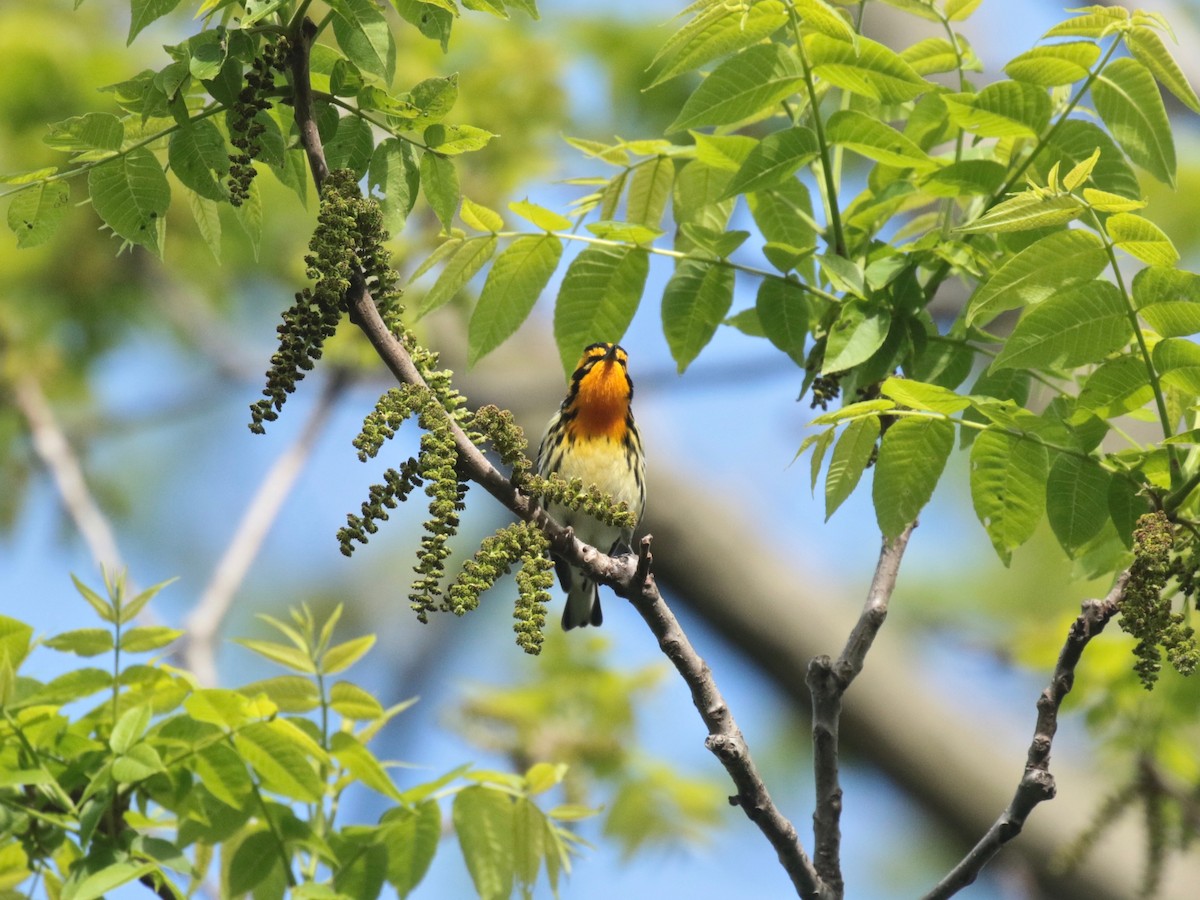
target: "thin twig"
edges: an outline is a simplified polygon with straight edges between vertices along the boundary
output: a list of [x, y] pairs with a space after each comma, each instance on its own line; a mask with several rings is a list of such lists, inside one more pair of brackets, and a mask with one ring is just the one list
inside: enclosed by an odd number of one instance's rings
[[1025, 770], [1008, 807], [996, 820], [972, 850], [925, 896], [924, 900], [944, 900], [974, 882], [983, 868], [1002, 846], [1020, 833], [1028, 816], [1036, 805], [1055, 796], [1055, 780], [1049, 769], [1050, 753], [1058, 722], [1058, 714], [1062, 701], [1073, 686], [1075, 671], [1085, 647], [1119, 611], [1130, 575], [1128, 568], [1118, 578], [1109, 594], [1102, 600], [1087, 600], [1082, 605], [1082, 612], [1072, 624], [1060, 654], [1051, 681], [1038, 698], [1035, 731], [1028, 751]]
[[187, 618], [182, 653], [186, 666], [203, 686], [217, 685], [216, 648], [218, 634], [236, 594], [294, 485], [309, 458], [348, 379], [345, 371], [335, 370], [325, 386], [298, 437], [274, 462], [246, 507], [241, 519], [198, 602]]
[[629, 592], [625, 593], [656, 637], [660, 647], [689, 687], [693, 702], [709, 730], [706, 746], [722, 763], [737, 788], [737, 794], [730, 798], [730, 803], [740, 807], [770, 841], [799, 895], [806, 898], [827, 897], [826, 887], [813, 864], [800, 845], [795, 827], [776, 807], [751, 757], [747, 744], [706, 663], [696, 651], [659, 593], [651, 569], [651, 536], [641, 538], [637, 565]]
[[905, 528], [895, 539], [883, 543], [874, 576], [860, 616], [836, 662], [825, 656], [817, 656], [810, 664], [806, 679], [813, 702], [812, 720], [816, 798], [814, 814], [814, 862], [819, 875], [829, 887], [829, 897], [835, 900], [843, 896], [844, 888], [840, 862], [840, 817], [842, 809], [842, 791], [839, 778], [839, 729], [843, 695], [863, 668], [865, 659], [887, 615], [889, 602], [895, 587], [901, 562], [915, 523]]
[[[557, 523], [489, 462], [452, 418], [448, 424], [455, 441], [459, 471], [482, 487], [521, 520], [534, 522], [548, 536], [554, 552], [632, 602], [657, 636], [661, 648], [684, 678], [709, 731], [706, 745], [722, 762], [738, 789], [734, 800], [772, 843], [801, 897], [820, 898], [824, 887], [799, 842], [795, 827], [775, 807], [755, 767], [745, 741], [721, 695], [707, 665], [695, 651], [659, 594], [650, 570], [649, 538], [643, 539], [640, 556], [611, 557], [576, 539], [572, 530]], [[353, 321], [364, 333], [386, 366], [401, 383], [423, 386], [425, 382], [402, 343], [384, 324], [360, 272], [354, 274], [346, 297]], [[294, 46], [291, 63], [296, 123], [319, 190], [328, 170], [315, 122], [308, 68], [309, 40]]]
[[28, 424], [35, 452], [53, 479], [64, 507], [84, 540], [97, 565], [105, 571], [118, 572], [123, 566], [114, 532], [91, 492], [78, 459], [59, 424], [52, 408], [35, 376], [27, 373], [15, 379], [11, 387], [14, 402]]

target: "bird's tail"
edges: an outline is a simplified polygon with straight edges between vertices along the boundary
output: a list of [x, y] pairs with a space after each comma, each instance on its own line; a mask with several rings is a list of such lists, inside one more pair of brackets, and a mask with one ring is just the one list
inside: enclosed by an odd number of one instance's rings
[[562, 626], [564, 631], [589, 625], [598, 626], [602, 625], [602, 612], [596, 583], [582, 576], [581, 572], [575, 571], [567, 594], [567, 599], [562, 618]]

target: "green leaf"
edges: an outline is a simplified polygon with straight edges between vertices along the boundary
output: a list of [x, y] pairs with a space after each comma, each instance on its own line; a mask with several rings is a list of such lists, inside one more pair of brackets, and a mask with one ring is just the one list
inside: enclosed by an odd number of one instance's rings
[[508, 794], [491, 788], [476, 785], [466, 787], [455, 796], [452, 808], [452, 818], [466, 864], [476, 890], [481, 900], [506, 900], [512, 894], [514, 874], [513, 800]]
[[499, 213], [481, 204], [476, 203], [468, 198], [464, 197], [459, 212], [460, 218], [470, 227], [478, 231], [489, 232], [498, 232], [504, 228], [504, 220]]
[[242, 639], [235, 639], [237, 643], [279, 664], [305, 674], [316, 674], [316, 669], [308, 654], [295, 647], [269, 641]]
[[481, 128], [465, 124], [447, 125], [436, 123], [427, 127], [423, 134], [426, 145], [439, 153], [450, 155], [458, 155], [479, 150], [486, 146], [497, 135]]
[[384, 140], [375, 147], [368, 170], [368, 188], [383, 193], [381, 205], [385, 230], [394, 235], [401, 231], [407, 217], [414, 205], [420, 186], [420, 167], [413, 148], [409, 142], [392, 137]]
[[1011, 551], [1026, 542], [1033, 534], [1045, 510], [1046, 486], [1049, 468], [1047, 448], [1035, 441], [1021, 438], [995, 427], [990, 427], [976, 437], [971, 450], [970, 465], [970, 489], [975, 512], [986, 531], [997, 553], [1006, 566], [1011, 562]]
[[1100, 57], [1100, 47], [1092, 41], [1072, 41], [1036, 47], [1016, 57], [1003, 68], [1010, 78], [1045, 88], [1070, 84], [1087, 78], [1091, 68]]
[[353, 777], [366, 786], [397, 802], [401, 801], [401, 795], [382, 765], [370, 751], [351, 733], [343, 731], [333, 733], [330, 743], [330, 752], [341, 765], [350, 772]]
[[1109, 518], [1107, 498], [1110, 477], [1093, 458], [1061, 454], [1051, 467], [1046, 485], [1046, 512], [1052, 528], [1065, 552], [1073, 558], [1084, 545], [1099, 533]]
[[912, 100], [931, 88], [931, 83], [925, 80], [897, 53], [884, 45], [862, 36], [852, 43], [817, 33], [806, 36], [803, 42], [814, 74], [828, 82], [849, 92], [888, 104], [900, 103]]
[[626, 204], [628, 222], [656, 228], [660, 225], [667, 201], [671, 194], [671, 187], [674, 180], [674, 163], [669, 157], [658, 156], [640, 164], [633, 169]]
[[1084, 13], [1083, 14], [1061, 22], [1046, 32], [1043, 38], [1066, 36], [1075, 36], [1093, 38], [1102, 38], [1113, 24], [1127, 20], [1129, 16], [1129, 11], [1120, 6], [1108, 7], [1094, 5], [1071, 11]]
[[[271, 876], [282, 875], [279, 839], [270, 831], [264, 828], [248, 834], [237, 843], [231, 841], [222, 848], [223, 853], [230, 853], [229, 864], [222, 867], [222, 879], [228, 882], [222, 885], [221, 894], [232, 897], [241, 897], [265, 883], [269, 884], [280, 879]], [[270, 897], [274, 892], [263, 891], [261, 896]], [[282, 900], [282, 891], [278, 894]]]
[[1004, 182], [1006, 171], [1004, 167], [997, 163], [989, 160], [963, 160], [946, 166], [928, 174], [921, 183], [921, 188], [928, 193], [941, 197], [957, 197], [965, 195], [977, 195], [988, 196], [994, 194]]
[[767, 242], [764, 248], [764, 254], [772, 264], [784, 273], [796, 267], [800, 261], [815, 250], [817, 233], [812, 214], [811, 199], [807, 188], [796, 179], [782, 183], [773, 189], [758, 190], [747, 195], [747, 203], [756, 224]]
[[543, 858], [547, 851], [548, 824], [546, 817], [536, 805], [526, 797], [518, 797], [513, 807], [513, 854], [514, 872], [517, 883], [526, 891], [531, 891], [538, 878]]
[[[687, 162], [679, 171], [674, 184], [673, 201], [674, 218], [677, 225], [695, 225], [719, 233], [726, 227], [736, 202], [735, 198], [722, 199], [727, 185], [733, 176], [728, 170], [716, 168], [698, 160]], [[686, 235], [676, 235], [675, 251], [688, 252], [695, 249]]]
[[406, 897], [423, 879], [435, 854], [441, 835], [441, 814], [436, 800], [428, 800], [413, 807], [396, 807], [386, 813], [381, 821], [383, 840], [388, 851], [387, 879], [402, 898]]
[[1172, 268], [1150, 266], [1139, 271], [1134, 277], [1132, 287], [1133, 298], [1140, 316], [1164, 337], [1176, 337], [1192, 335], [1200, 331], [1200, 277], [1193, 273]]
[[835, 446], [828, 469], [825, 487], [826, 510], [825, 519], [829, 520], [842, 503], [848, 498], [858, 484], [865, 469], [874, 454], [880, 433], [880, 424], [877, 417], [867, 417], [852, 422], [845, 430]]
[[819, 156], [819, 146], [815, 133], [807, 127], [797, 126], [768, 134], [749, 152], [731, 180], [724, 194], [725, 198], [774, 187], [789, 179], [799, 168]]
[[663, 234], [661, 230], [643, 225], [611, 221], [600, 221], [586, 224], [586, 229], [596, 236], [606, 240], [643, 245], [652, 244], [654, 240]]
[[468, 365], [472, 365], [511, 336], [526, 319], [556, 269], [562, 253], [562, 242], [552, 234], [519, 237], [497, 258], [490, 271], [468, 326]]
[[1129, 343], [1133, 336], [1125, 300], [1115, 285], [1106, 281], [1092, 281], [1061, 290], [1026, 312], [992, 364], [992, 369], [1015, 368], [1070, 368], [1099, 361]]
[[[131, 17], [127, 40], [127, 46], [132, 43], [139, 33], [151, 23], [174, 10], [179, 4], [180, 0], [131, 0]], [[75, 900], [82, 900], [76, 896]]]
[[118, 235], [131, 243], [143, 245], [161, 258], [162, 252], [161, 243], [166, 213], [170, 199], [170, 188], [161, 166], [152, 153], [145, 148], [137, 148], [89, 171], [88, 181], [93, 207], [104, 222]]
[[278, 720], [272, 722], [252, 722], [235, 733], [233, 738], [236, 748], [260, 777], [266, 789], [294, 800], [312, 803], [319, 802], [323, 795], [323, 784], [304, 749], [292, 740], [277, 726], [283, 723]]
[[1175, 180], [1176, 156], [1171, 128], [1159, 90], [1149, 69], [1134, 58], [1119, 58], [1108, 64], [1091, 87], [1091, 94], [1096, 110], [1116, 141], [1134, 163], [1145, 169], [1162, 182], [1174, 188]]
[[959, 64], [959, 57], [953, 44], [943, 38], [927, 38], [903, 50], [899, 56], [920, 76], [957, 71]]
[[853, 298], [843, 304], [841, 311], [828, 332], [824, 361], [821, 371], [825, 374], [845, 371], [869, 359], [884, 343], [892, 324], [891, 311], [881, 303]]
[[330, 169], [347, 168], [353, 172], [357, 181], [366, 175], [372, 159], [374, 148], [374, 139], [370, 125], [360, 117], [353, 115], [346, 115], [339, 118], [336, 132], [324, 145], [326, 160]]
[[667, 134], [696, 127], [731, 124], [755, 116], [789, 96], [803, 85], [804, 79], [798, 60], [784, 44], [769, 43], [753, 46], [720, 64], [697, 88], [684, 104], [676, 120], [666, 129]]
[[1162, 382], [1167, 385], [1178, 388], [1192, 394], [1200, 394], [1200, 346], [1189, 340], [1178, 338], [1168, 338], [1157, 343], [1152, 352], [1152, 360]]
[[43, 641], [44, 645], [58, 651], [70, 652], [82, 657], [90, 657], [109, 652], [114, 648], [112, 632], [106, 629], [96, 628], [88, 628], [65, 632]]
[[[70, 900], [98, 900], [108, 893], [157, 869], [156, 863], [147, 863], [135, 864], [131, 862], [117, 862], [84, 877], [74, 885], [74, 889], [70, 895]], [[134, 0], [136, 6], [139, 0]]]
[[665, 42], [652, 61], [651, 67], [660, 67], [649, 88], [685, 72], [697, 69], [708, 63], [741, 49], [758, 43], [778, 30], [787, 20], [787, 10], [780, 0], [762, 0], [746, 9], [716, 3], [700, 10], [695, 17]]
[[117, 621], [116, 612], [110, 601], [102, 597], [72, 574], [71, 579], [76, 589], [80, 594], [92, 607], [102, 620], [112, 623]]
[[511, 210], [537, 227], [549, 232], [569, 230], [572, 224], [571, 220], [551, 210], [528, 201], [511, 201], [508, 205]]
[[1153, 389], [1149, 381], [1145, 362], [1139, 354], [1118, 356], [1101, 364], [1084, 382], [1076, 403], [1076, 412], [1070, 421], [1073, 425], [1079, 418], [1094, 415], [1102, 419], [1109, 419], [1142, 407], [1153, 399]]
[[118, 622], [124, 624], [134, 620], [146, 605], [164, 588], [174, 582], [176, 578], [171, 578], [150, 586], [131, 598], [124, 600], [118, 611]]
[[1138, 26], [1125, 33], [1124, 38], [1125, 44], [1136, 59], [1146, 66], [1160, 84], [1172, 93], [1177, 99], [1194, 112], [1200, 113], [1200, 99], [1188, 82], [1187, 78], [1157, 32], [1150, 27]]
[[971, 400], [941, 386], [893, 376], [886, 379], [879, 387], [881, 394], [911, 409], [930, 411], [949, 415], [967, 408], [971, 405]]
[[786, 353], [799, 365], [803, 364], [805, 356], [805, 343], [808, 331], [809, 311], [807, 299], [796, 282], [765, 277], [760, 284], [757, 296], [755, 309], [764, 334], [774, 346]]
[[1083, 198], [1090, 207], [1098, 211], [1107, 213], [1128, 212], [1145, 207], [1147, 205], [1145, 201], [1138, 199], [1132, 199], [1116, 194], [1089, 187], [1085, 187], [1082, 192]]
[[206, 119], [192, 122], [174, 133], [170, 139], [168, 157], [170, 168], [180, 182], [200, 196], [213, 201], [225, 201], [228, 197], [228, 192], [222, 180], [229, 172], [229, 157], [225, 139], [212, 121]]
[[330, 705], [342, 718], [358, 721], [373, 721], [385, 715], [381, 705], [369, 692], [351, 682], [337, 681], [330, 690]]
[[283, 713], [305, 713], [317, 708], [320, 704], [320, 695], [314, 682], [309, 678], [296, 675], [284, 675], [258, 681], [243, 686], [237, 691], [248, 698], [255, 698], [261, 693]]
[[556, 302], [554, 316], [554, 333], [565, 373], [569, 377], [583, 347], [598, 341], [620, 342], [638, 307], [649, 269], [648, 253], [643, 249], [632, 247], [587, 247], [572, 260], [565, 273]]
[[339, 45], [350, 60], [362, 70], [377, 76], [390, 85], [394, 77], [396, 61], [396, 48], [388, 22], [372, 0], [329, 0], [334, 14], [332, 25]]
[[886, 540], [894, 539], [914, 520], [930, 498], [943, 470], [954, 442], [953, 425], [945, 419], [925, 417], [904, 417], [893, 423], [884, 435], [880, 444], [873, 485], [873, 498], [878, 524]]
[[120, 150], [124, 140], [125, 130], [123, 122], [117, 116], [110, 113], [93, 112], [49, 125], [49, 131], [43, 139], [47, 145], [68, 152], [77, 152], [95, 150], [112, 152]]
[[168, 645], [183, 635], [183, 631], [163, 626], [140, 626], [127, 630], [122, 634], [120, 645], [123, 651], [134, 653], [146, 652], [159, 649]]
[[133, 784], [167, 771], [157, 751], [150, 744], [142, 742], [134, 745], [114, 758], [111, 771], [114, 780], [119, 784]]
[[956, 233], [999, 233], [1047, 228], [1067, 223], [1079, 217], [1088, 208], [1082, 201], [1070, 194], [1043, 196], [1037, 191], [1025, 191], [995, 206], [979, 218], [955, 229]]
[[1180, 256], [1170, 239], [1158, 226], [1143, 217], [1130, 213], [1119, 213], [1109, 217], [1105, 224], [1106, 231], [1113, 242], [1120, 249], [1149, 266], [1173, 267]]
[[214, 688], [197, 690], [184, 700], [184, 709], [197, 721], [212, 724], [228, 730], [238, 729], [259, 714], [259, 709], [250, 699], [232, 690]]
[[115, 754], [126, 753], [136, 743], [141, 740], [149, 725], [152, 715], [152, 710], [149, 704], [140, 704], [125, 711], [113, 726], [109, 741], [110, 746]]
[[969, 300], [966, 319], [969, 325], [985, 325], [1002, 311], [1038, 303], [1060, 290], [1094, 279], [1107, 266], [1108, 258], [1102, 241], [1092, 233], [1080, 230], [1066, 230], [1053, 233], [1037, 241], [1007, 260], [991, 277], [982, 283]]
[[843, 146], [865, 157], [887, 165], [906, 169], [911, 168], [926, 172], [937, 166], [922, 149], [908, 138], [879, 119], [854, 110], [841, 110], [831, 116], [826, 126], [826, 137], [830, 143]]
[[1119, 537], [1126, 548], [1131, 549], [1133, 545], [1132, 535], [1138, 519], [1142, 515], [1151, 511], [1147, 497], [1141, 494], [1140, 487], [1127, 478], [1118, 476], [1111, 477], [1108, 495], [1108, 510]]
[[429, 204], [442, 224], [446, 233], [450, 231], [460, 197], [459, 179], [453, 161], [426, 150], [420, 159], [420, 181], [422, 189]]
[[320, 659], [319, 666], [321, 674], [325, 675], [336, 674], [352, 666], [370, 650], [376, 641], [375, 635], [367, 634], [344, 642], [329, 648]]
[[1049, 122], [1052, 110], [1051, 102], [1045, 90], [1026, 83], [1015, 81], [1001, 81], [989, 85], [977, 94], [942, 94], [952, 124], [983, 137], [1018, 137], [1037, 138]]
[[417, 313], [418, 319], [449, 302], [483, 267], [492, 257], [498, 245], [498, 240], [494, 234], [462, 240], [450, 257], [439, 277], [422, 300]]
[[705, 261], [682, 259], [665, 287], [662, 302], [663, 331], [679, 373], [683, 372], [710, 340], [732, 305], [735, 276], [732, 268]]
[[252, 795], [253, 785], [244, 760], [227, 744], [223, 742], [205, 746], [197, 752], [194, 758], [195, 771], [206, 788], [218, 799], [234, 809], [241, 809]]

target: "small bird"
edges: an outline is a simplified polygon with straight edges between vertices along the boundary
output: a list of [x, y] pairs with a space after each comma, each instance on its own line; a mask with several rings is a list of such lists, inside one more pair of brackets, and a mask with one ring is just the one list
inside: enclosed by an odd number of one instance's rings
[[[640, 437], [631, 411], [633, 385], [627, 372], [627, 351], [614, 343], [595, 343], [586, 347], [571, 379], [567, 396], [550, 420], [538, 450], [537, 469], [544, 478], [555, 472], [568, 481], [578, 477], [586, 487], [594, 485], [618, 502], [624, 501], [640, 521], [645, 505], [645, 464]], [[597, 585], [582, 572], [556, 557], [555, 566], [561, 584], [568, 596], [561, 623], [564, 630], [603, 623]], [[546, 511], [559, 523], [573, 528], [578, 539], [607, 553], [630, 552], [633, 530], [605, 524], [586, 514], [551, 502]]]

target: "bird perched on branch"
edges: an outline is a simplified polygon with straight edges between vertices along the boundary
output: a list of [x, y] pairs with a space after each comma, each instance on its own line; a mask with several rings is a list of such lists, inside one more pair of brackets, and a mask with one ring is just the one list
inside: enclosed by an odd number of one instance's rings
[[[639, 521], [645, 506], [645, 464], [640, 438], [631, 409], [633, 386], [627, 370], [627, 351], [614, 343], [594, 343], [586, 348], [571, 378], [566, 398], [550, 420], [538, 451], [538, 472], [545, 477], [557, 472], [564, 480], [580, 479], [586, 487], [594, 485], [618, 503], [624, 501]], [[633, 528], [608, 524], [585, 512], [550, 501], [545, 509], [560, 524], [573, 528], [577, 538], [605, 553], [630, 552]], [[561, 622], [564, 630], [603, 623], [597, 585], [578, 569], [556, 557], [556, 572], [568, 597]]]

